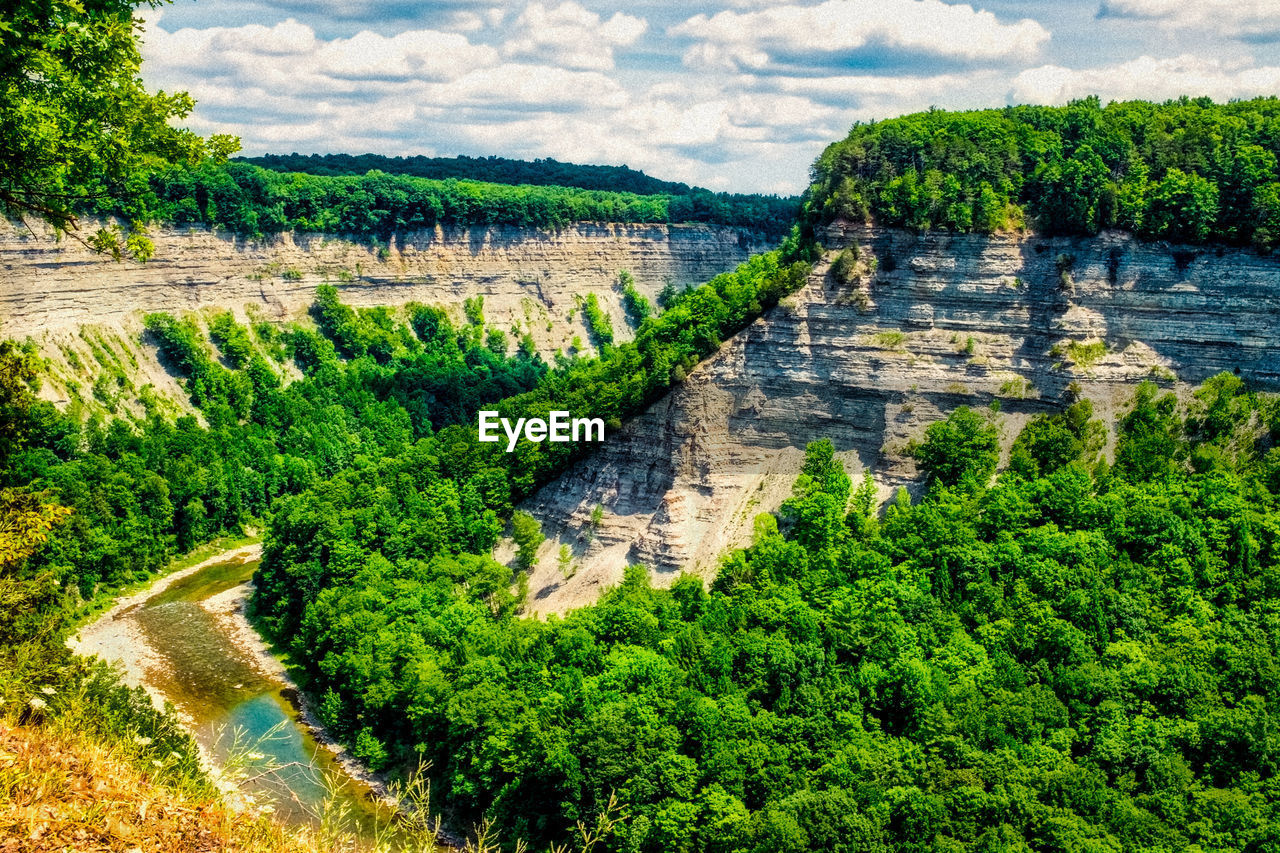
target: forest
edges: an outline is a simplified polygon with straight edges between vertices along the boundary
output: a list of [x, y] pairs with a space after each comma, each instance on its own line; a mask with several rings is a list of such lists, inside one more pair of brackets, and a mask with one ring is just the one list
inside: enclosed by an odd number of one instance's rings
[[[147, 574], [173, 553], [261, 518], [269, 525], [254, 618], [292, 654], [326, 722], [368, 765], [394, 771], [430, 759], [438, 797], [460, 825], [489, 816], [508, 839], [557, 842], [616, 797], [626, 815], [607, 850], [1263, 850], [1280, 841], [1274, 775], [1280, 744], [1269, 732], [1280, 679], [1275, 601], [1280, 593], [1280, 403], [1226, 373], [1204, 384], [1184, 406], [1149, 383], [1135, 389], [1111, 457], [1101, 452], [1104, 431], [1086, 400], [1034, 419], [1017, 436], [1007, 469], [998, 472], [998, 410], [959, 408], [912, 447], [931, 484], [921, 500], [902, 494], [881, 515], [868, 480], [854, 484], [826, 441], [815, 443], [781, 513], [759, 516], [751, 546], [727, 555], [711, 588], [691, 576], [657, 591], [639, 566], [597, 604], [546, 621], [521, 616], [525, 574], [489, 556], [519, 500], [570, 460], [571, 447], [523, 442], [513, 455], [476, 442], [473, 417], [479, 405], [526, 417], [556, 408], [607, 414], [615, 428], [761, 310], [804, 280], [805, 260], [774, 253], [682, 294], [638, 323], [634, 341], [606, 345], [598, 358], [560, 357], [553, 366], [526, 352], [496, 353], [479, 307], [459, 328], [438, 308], [352, 309], [322, 286], [311, 311], [315, 326], [245, 328], [224, 314], [207, 324], [217, 355], [191, 320], [153, 314], [147, 329], [180, 373], [205, 420], [74, 423], [16, 383], [7, 385], [5, 487], [26, 485], [74, 513], [13, 577], [33, 584], [51, 577], [87, 598]], [[17, 642], [6, 648], [5, 697], [20, 696], [60, 665]], [[3, 375], [20, 377], [35, 355], [7, 346]], [[277, 358], [293, 358], [306, 377], [282, 386]], [[6, 633], [21, 637], [40, 613], [29, 609]], [[58, 612], [56, 588], [43, 587], [46, 620]]]
[[569, 187], [489, 183], [465, 178], [431, 179], [373, 171], [358, 175], [318, 175], [268, 170], [249, 163], [205, 158], [195, 163], [167, 162], [138, 173], [86, 206], [85, 213], [115, 215], [134, 223], [204, 224], [219, 227], [243, 236], [258, 237], [287, 231], [337, 233], [387, 242], [406, 231], [444, 226], [503, 225], [556, 229], [579, 223], [707, 223], [747, 229], [777, 241], [788, 234], [800, 209], [798, 199], [702, 192], [649, 195]]
[[451, 178], [503, 184], [573, 187], [591, 190], [649, 195], [685, 195], [695, 192], [710, 192], [681, 183], [661, 180], [625, 166], [590, 165], [561, 162], [551, 158], [541, 158], [530, 161], [493, 156], [477, 157], [461, 155], [454, 157], [401, 156], [391, 157], [368, 153], [360, 155], [338, 153], [305, 155], [294, 153], [289, 155], [271, 154], [254, 157], [235, 157], [237, 161], [280, 172], [299, 172], [322, 176], [363, 175], [371, 171], [441, 180]]
[[[927, 481], [878, 508], [874, 480], [853, 482], [829, 441], [815, 441], [781, 511], [756, 517], [752, 543], [725, 555], [711, 584], [687, 575], [657, 590], [639, 565], [597, 603], [545, 621], [522, 615], [536, 523], [514, 507], [574, 459], [575, 446], [522, 441], [513, 454], [478, 442], [473, 421], [480, 406], [508, 417], [545, 417], [552, 409], [605, 418], [610, 432], [679, 383], [727, 339], [805, 283], [820, 252], [815, 227], [837, 219], [984, 233], [1026, 227], [1062, 234], [1125, 227], [1142, 237], [1274, 247], [1280, 234], [1276, 100], [1108, 104], [1089, 99], [1066, 106], [924, 114], [859, 126], [818, 159], [802, 222], [778, 247], [697, 288], [665, 291], [655, 307], [620, 275], [631, 335], [613, 327], [597, 302], [581, 301], [598, 352], [543, 358], [485, 323], [482, 299], [469, 299], [461, 321], [438, 307], [351, 308], [332, 285], [320, 286], [305, 320], [241, 325], [232, 314], [147, 316], [145, 339], [181, 379], [196, 413], [81, 419], [38, 397], [43, 358], [34, 344], [0, 343], [0, 700], [10, 721], [33, 726], [71, 706], [105, 739], [131, 743], [146, 767], [174, 767], [190, 786], [204, 784], [190, 737], [102, 669], [72, 658], [62, 641], [85, 610], [219, 534], [266, 528], [252, 616], [290, 657], [327, 726], [370, 767], [396, 774], [430, 761], [435, 800], [459, 828], [489, 818], [509, 849], [546, 849], [612, 806], [616, 817], [596, 851], [747, 853], [802, 851], [1272, 851], [1280, 848], [1280, 501], [1280, 400], [1224, 373], [1180, 398], [1150, 382], [1133, 388], [1110, 443], [1089, 402], [1072, 394], [1019, 429], [1003, 467], [999, 406], [957, 408], [908, 447]], [[294, 227], [388, 240], [400, 230], [437, 224], [561, 225], [570, 221], [685, 222], [678, 198], [382, 174], [317, 176], [225, 162], [235, 143], [170, 128], [192, 108], [186, 95], [150, 95], [141, 88], [129, 0], [23, 2], [3, 25], [5, 117], [0, 150], [0, 213], [40, 218], [65, 232], [83, 212], [115, 212], [132, 222], [208, 223], [251, 237]], [[709, 212], [782, 235], [792, 224], [768, 201]], [[496, 562], [491, 549], [508, 529], [521, 546], [515, 567]]]
[[1219, 104], [1207, 98], [1185, 98], [1160, 104], [1140, 101], [1102, 103], [1094, 96], [1062, 107], [1028, 106], [960, 112], [937, 109], [883, 121], [856, 124], [846, 138], [829, 146], [813, 165], [806, 217], [810, 227], [839, 219], [926, 230], [930, 228], [982, 233], [1029, 228], [1048, 234], [1093, 234], [1103, 229], [1119, 228], [1147, 238], [1192, 243], [1217, 242], [1253, 246], [1266, 253], [1280, 246], [1280, 98], [1270, 97]]
[[1232, 375], [1205, 382], [1185, 411], [1150, 384], [1139, 387], [1122, 422], [1113, 465], [1098, 455], [1102, 430], [1086, 400], [1032, 421], [1016, 438], [1011, 466], [996, 478], [999, 419], [995, 411], [963, 408], [931, 427], [915, 451], [932, 480], [928, 495], [915, 503], [903, 492], [880, 518], [867, 482], [855, 489], [829, 442], [814, 443], [782, 513], [758, 517], [753, 545], [726, 556], [710, 590], [692, 576], [656, 591], [640, 566], [598, 603], [546, 621], [522, 618], [507, 590], [510, 575], [486, 557], [423, 544], [440, 540], [419, 496], [435, 486], [414, 461], [346, 473], [283, 502], [273, 517], [257, 606], [273, 630], [303, 655], [326, 721], [376, 767], [426, 755], [440, 772], [439, 789], [463, 816], [492, 816], [511, 837], [558, 841], [616, 794], [629, 817], [607, 849], [628, 851], [977, 850], [1264, 850], [1279, 842], [1280, 808], [1274, 781], [1280, 746], [1270, 723], [1280, 687], [1274, 602], [1280, 589], [1280, 452], [1271, 446], [1280, 429], [1277, 398], [1252, 394]]

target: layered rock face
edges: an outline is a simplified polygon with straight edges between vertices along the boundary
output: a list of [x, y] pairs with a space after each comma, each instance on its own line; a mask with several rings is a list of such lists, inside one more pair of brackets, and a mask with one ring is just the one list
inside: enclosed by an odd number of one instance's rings
[[[49, 393], [56, 399], [69, 393], [60, 380], [84, 383], [94, 380], [76, 369], [76, 363], [91, 363], [105, 348], [116, 352], [123, 362], [139, 362], [146, 378], [170, 396], [182, 396], [177, 387], [154, 362], [154, 352], [137, 344], [143, 314], [160, 311], [179, 314], [210, 308], [231, 309], [242, 319], [286, 320], [305, 314], [319, 283], [328, 282], [339, 288], [343, 301], [357, 306], [400, 305], [413, 301], [453, 307], [459, 321], [463, 299], [483, 295], [485, 322], [505, 331], [531, 334], [544, 355], [570, 347], [577, 336], [585, 347], [590, 340], [575, 300], [595, 292], [622, 339], [628, 334], [617, 281], [620, 270], [632, 272], [639, 290], [652, 298], [668, 281], [678, 286], [704, 281], [768, 247], [757, 236], [735, 229], [696, 225], [577, 224], [554, 232], [512, 227], [442, 229], [410, 233], [383, 247], [321, 235], [287, 234], [257, 242], [198, 227], [152, 231], [156, 255], [145, 264], [104, 260], [73, 239], [54, 240], [50, 234], [0, 222], [0, 338], [33, 338], [55, 363]], [[89, 327], [97, 352], [84, 340]], [[98, 225], [85, 223], [87, 233]]]
[[[675, 391], [526, 503], [549, 536], [530, 586], [535, 610], [561, 611], [593, 599], [632, 562], [650, 566], [657, 584], [670, 583], [681, 569], [711, 578], [725, 549], [748, 542], [756, 514], [777, 509], [790, 492], [808, 441], [830, 437], [855, 479], [870, 469], [883, 499], [904, 485], [916, 490], [920, 479], [905, 444], [958, 405], [985, 406], [998, 399], [1005, 449], [1032, 415], [1063, 408], [1071, 382], [1111, 423], [1144, 378], [1181, 390], [1223, 370], [1235, 371], [1259, 387], [1280, 388], [1280, 260], [1243, 250], [1144, 244], [1118, 233], [1083, 239], [905, 233], [837, 225], [827, 236], [828, 254], [805, 288], [724, 346]], [[838, 277], [829, 267], [842, 247], [857, 247], [857, 258]], [[560, 544], [569, 544], [573, 560], [564, 568], [558, 559]]]
[[399, 305], [411, 301], [448, 305], [482, 294], [492, 323], [521, 318], [520, 301], [533, 299], [559, 318], [572, 308], [575, 295], [612, 287], [620, 270], [630, 270], [642, 292], [656, 293], [667, 280], [680, 284], [700, 282], [743, 261], [764, 245], [746, 232], [709, 226], [578, 224], [553, 233], [510, 226], [413, 232], [383, 248], [322, 235], [288, 234], [257, 242], [202, 228], [167, 229], [152, 233], [156, 256], [145, 264], [114, 262], [94, 254], [74, 240], [53, 241], [48, 234], [0, 222], [0, 335], [18, 338], [57, 329], [117, 321], [152, 310], [176, 313], [209, 307], [256, 306], [270, 319], [284, 319], [307, 308], [319, 283], [330, 281], [342, 291], [342, 299], [354, 305]]
[[[921, 484], [905, 445], [956, 406], [999, 403], [1006, 447], [1033, 414], [1060, 409], [1073, 382], [1105, 421], [1113, 421], [1143, 378], [1180, 390], [1226, 369], [1263, 388], [1280, 388], [1280, 260], [1241, 250], [1140, 243], [1121, 233], [1086, 239], [928, 234], [836, 226], [824, 238], [831, 249], [804, 289], [737, 336], [691, 374], [688, 380], [526, 503], [549, 535], [530, 585], [535, 611], [560, 611], [594, 599], [632, 563], [645, 563], [662, 585], [686, 569], [710, 578], [725, 550], [748, 541], [756, 514], [776, 510], [788, 495], [809, 441], [830, 437], [853, 476], [872, 471], [882, 498]], [[589, 340], [576, 299], [595, 292], [622, 340], [628, 336], [616, 277], [625, 268], [651, 298], [667, 283], [702, 282], [768, 247], [747, 233], [705, 226], [579, 225], [553, 233], [511, 228], [424, 231], [382, 248], [318, 235], [286, 235], [256, 243], [196, 228], [155, 232], [156, 257], [145, 265], [106, 261], [76, 243], [0, 223], [0, 337], [34, 338], [52, 366], [41, 393], [62, 403], [140, 394], [145, 382], [175, 401], [186, 397], [140, 336], [143, 313], [232, 309], [240, 318], [285, 319], [303, 316], [318, 283], [332, 282], [350, 305], [400, 305], [412, 301], [451, 306], [460, 320], [462, 299], [482, 295], [488, 325], [531, 334], [544, 354]], [[98, 388], [112, 362], [135, 383], [128, 389]]]

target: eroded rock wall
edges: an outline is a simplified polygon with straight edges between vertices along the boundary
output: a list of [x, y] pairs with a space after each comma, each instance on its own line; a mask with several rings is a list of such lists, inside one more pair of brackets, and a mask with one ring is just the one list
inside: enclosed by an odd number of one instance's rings
[[[1110, 423], [1144, 378], [1179, 389], [1228, 369], [1263, 387], [1280, 388], [1280, 260], [1243, 250], [1144, 244], [1118, 233], [1083, 239], [905, 233], [844, 226], [831, 229], [826, 242], [833, 247], [805, 287], [698, 367], [683, 385], [526, 503], [549, 536], [530, 587], [537, 611], [560, 611], [591, 600], [620, 578], [626, 563], [646, 563], [659, 584], [669, 583], [683, 568], [711, 578], [725, 549], [748, 541], [756, 514], [778, 509], [801, 466], [807, 441], [831, 438], [853, 476], [871, 469], [884, 499], [902, 485], [918, 489], [918, 473], [904, 445], [959, 404], [985, 405], [999, 398], [1006, 447], [1025, 422], [1037, 412], [1061, 409], [1073, 381]], [[837, 280], [827, 266], [844, 246], [857, 246], [859, 258], [848, 281]], [[573, 557], [567, 581], [557, 560], [560, 544], [569, 544]], [[596, 506], [603, 510], [599, 525], [590, 524]]]
[[[512, 348], [518, 342], [513, 332], [529, 333], [545, 356], [570, 347], [577, 336], [585, 349], [591, 342], [575, 299], [595, 292], [621, 340], [630, 336], [616, 280], [621, 269], [633, 273], [638, 289], [652, 299], [668, 281], [678, 286], [702, 282], [768, 247], [755, 235], [735, 229], [696, 225], [577, 224], [555, 232], [511, 227], [448, 229], [414, 232], [381, 247], [323, 235], [287, 234], [257, 242], [202, 228], [153, 229], [155, 256], [145, 264], [104, 260], [73, 239], [54, 240], [51, 234], [0, 221], [0, 338], [33, 339], [52, 363], [45, 395], [65, 403], [71, 396], [87, 396], [95, 361], [117, 361], [171, 399], [183, 396], [176, 383], [155, 363], [153, 348], [140, 345], [141, 319], [147, 312], [199, 313], [207, 309], [233, 310], [239, 317], [280, 321], [304, 316], [319, 283], [328, 282], [339, 288], [343, 300], [357, 306], [399, 306], [412, 301], [450, 307], [461, 321], [463, 299], [483, 295], [486, 323], [509, 333]], [[84, 232], [92, 232], [98, 224], [85, 223]]]

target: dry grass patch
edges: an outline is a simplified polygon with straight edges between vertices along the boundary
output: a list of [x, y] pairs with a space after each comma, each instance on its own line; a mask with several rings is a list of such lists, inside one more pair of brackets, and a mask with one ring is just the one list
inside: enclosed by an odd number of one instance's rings
[[14, 726], [0, 721], [0, 851], [30, 853], [61, 851], [109, 851], [123, 853], [173, 853], [180, 851], [242, 851], [246, 853], [298, 853], [316, 848], [293, 838], [269, 820], [236, 813], [217, 800], [178, 793], [159, 784], [108, 747], [81, 736], [54, 733], [38, 727]]

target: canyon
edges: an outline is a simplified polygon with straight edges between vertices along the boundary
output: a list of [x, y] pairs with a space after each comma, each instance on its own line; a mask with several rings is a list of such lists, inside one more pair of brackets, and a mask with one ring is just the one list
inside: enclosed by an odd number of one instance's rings
[[[1004, 452], [1031, 416], [1061, 409], [1077, 396], [1091, 400], [1096, 414], [1111, 428], [1140, 381], [1150, 380], [1185, 397], [1191, 386], [1224, 370], [1237, 373], [1257, 388], [1280, 388], [1280, 259], [1239, 249], [1140, 242], [1125, 234], [1108, 232], [1092, 238], [1045, 238], [1032, 235], [918, 234], [837, 223], [821, 235], [828, 250], [804, 287], [723, 346], [668, 395], [527, 501], [524, 508], [541, 521], [548, 538], [529, 584], [533, 609], [558, 613], [594, 600], [634, 563], [649, 567], [654, 584], [669, 585], [683, 569], [710, 581], [725, 550], [749, 543], [757, 514], [778, 510], [801, 468], [806, 443], [828, 437], [854, 480], [871, 471], [883, 502], [903, 486], [916, 495], [924, 487], [908, 448], [927, 426], [959, 406], [997, 406]], [[832, 263], [846, 248], [857, 259], [843, 277], [832, 271]], [[565, 566], [560, 546], [568, 546], [572, 560]]]
[[[1109, 426], [1122, 414], [1137, 382], [1150, 380], [1185, 397], [1191, 386], [1221, 371], [1235, 372], [1259, 389], [1280, 388], [1280, 259], [1243, 249], [1142, 242], [1114, 231], [1087, 238], [907, 232], [837, 222], [819, 235], [827, 248], [805, 286], [722, 346], [675, 389], [523, 503], [548, 535], [530, 580], [530, 610], [557, 613], [594, 600], [633, 564], [647, 565], [655, 584], [669, 585], [682, 570], [713, 578], [725, 550], [749, 542], [757, 514], [777, 510], [789, 494], [808, 442], [828, 437], [855, 480], [870, 471], [883, 502], [903, 486], [917, 495], [924, 485], [908, 449], [929, 424], [961, 405], [996, 409], [1005, 451], [1027, 419], [1083, 396]], [[103, 260], [75, 241], [0, 225], [0, 336], [34, 341], [49, 364], [40, 393], [62, 404], [95, 404], [84, 387], [112, 360], [130, 376], [131, 394], [149, 384], [157, 395], [185, 406], [185, 395], [140, 333], [142, 315], [153, 310], [204, 317], [210, 309], [231, 309], [241, 320], [278, 322], [304, 318], [317, 284], [331, 281], [348, 304], [400, 306], [412, 301], [446, 306], [461, 321], [463, 299], [482, 295], [488, 325], [530, 335], [545, 357], [588, 338], [578, 301], [595, 292], [622, 340], [629, 336], [617, 277], [625, 268], [651, 300], [664, 285], [702, 282], [768, 247], [753, 234], [708, 225], [578, 225], [554, 232], [512, 228], [477, 228], [414, 233], [381, 247], [317, 235], [288, 234], [255, 242], [203, 229], [164, 229], [153, 232], [157, 255], [146, 264]], [[515, 556], [509, 541], [496, 554], [505, 561]]]

